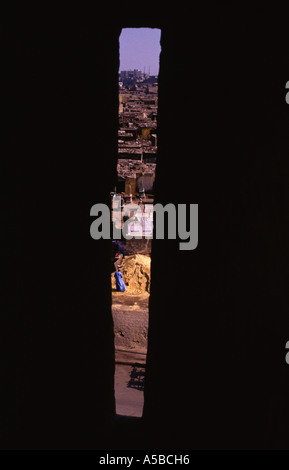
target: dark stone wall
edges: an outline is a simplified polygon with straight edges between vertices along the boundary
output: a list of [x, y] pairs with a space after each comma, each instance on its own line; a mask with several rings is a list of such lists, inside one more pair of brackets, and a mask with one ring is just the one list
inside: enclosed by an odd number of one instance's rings
[[[3, 244], [2, 259], [6, 277], [3, 296], [6, 308], [2, 317], [7, 347], [2, 366], [10, 400], [3, 398], [2, 447], [23, 448], [169, 449], [252, 448], [288, 448], [288, 400], [289, 370], [285, 363], [285, 344], [288, 339], [288, 190], [289, 110], [285, 102], [285, 84], [289, 78], [288, 73], [286, 16], [282, 8], [230, 6], [219, 1], [214, 7], [155, 14], [135, 11], [128, 17], [125, 11], [101, 13], [83, 8], [77, 11], [41, 11], [19, 6], [7, 24], [8, 61], [6, 71], [9, 82], [7, 116], [9, 127], [5, 200], [7, 211], [1, 214], [9, 243]], [[114, 372], [113, 330], [110, 309], [110, 241], [93, 241], [89, 234], [91, 205], [110, 201], [109, 193], [116, 183], [117, 133], [117, 109], [118, 36], [123, 26], [156, 26], [162, 28], [162, 49], [159, 82], [159, 148], [156, 191], [157, 203], [199, 203], [199, 247], [193, 252], [178, 251], [178, 241], [154, 241], [152, 245], [152, 278], [148, 361], [145, 394], [144, 419], [140, 422], [122, 420], [114, 424], [113, 376]]]

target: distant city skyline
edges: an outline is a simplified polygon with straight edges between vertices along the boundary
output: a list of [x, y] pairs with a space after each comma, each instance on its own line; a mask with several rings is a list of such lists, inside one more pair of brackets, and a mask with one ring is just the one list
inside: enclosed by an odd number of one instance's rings
[[159, 71], [159, 57], [161, 49], [160, 42], [161, 30], [156, 28], [123, 28], [119, 39], [120, 47], [120, 64], [119, 71], [132, 70], [137, 69], [142, 71], [151, 75], [158, 75]]

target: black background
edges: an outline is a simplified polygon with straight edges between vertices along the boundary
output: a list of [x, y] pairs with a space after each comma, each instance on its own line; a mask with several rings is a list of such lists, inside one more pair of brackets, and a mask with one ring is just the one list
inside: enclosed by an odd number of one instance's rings
[[[2, 89], [8, 102], [5, 120], [8, 124], [8, 152], [4, 152], [5, 209], [1, 217], [7, 240], [2, 243], [2, 263], [5, 275], [2, 334], [6, 348], [1, 360], [4, 384], [2, 431], [2, 448], [37, 449], [288, 449], [289, 395], [289, 367], [285, 362], [285, 344], [289, 340], [288, 291], [288, 216], [289, 108], [285, 101], [285, 84], [289, 80], [288, 23], [284, 6], [201, 3], [182, 10], [171, 3], [160, 13], [153, 4], [108, 6], [105, 11], [86, 7], [35, 7], [19, 4], [6, 22], [7, 64], [4, 69], [8, 85]], [[89, 235], [91, 206], [98, 202], [109, 204], [109, 194], [116, 182], [118, 108], [118, 39], [122, 27], [153, 26], [162, 29], [159, 87], [157, 203], [199, 203], [199, 245], [195, 251], [179, 251], [178, 241], [153, 241], [148, 367], [146, 381], [144, 416], [143, 421], [114, 420], [114, 355], [110, 284], [110, 241], [94, 241]]]

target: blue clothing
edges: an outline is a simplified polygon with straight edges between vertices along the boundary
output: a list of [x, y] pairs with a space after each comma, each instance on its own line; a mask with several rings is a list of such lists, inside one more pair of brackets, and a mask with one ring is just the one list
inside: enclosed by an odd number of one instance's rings
[[114, 276], [116, 280], [116, 287], [117, 291], [122, 292], [126, 290], [126, 287], [123, 281], [123, 276], [121, 272], [120, 271], [116, 271], [118, 272], [115, 272]]

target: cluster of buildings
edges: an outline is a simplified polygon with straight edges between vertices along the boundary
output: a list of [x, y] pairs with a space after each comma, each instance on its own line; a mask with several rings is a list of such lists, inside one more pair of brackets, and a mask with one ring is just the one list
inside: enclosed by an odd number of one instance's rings
[[122, 81], [119, 90], [119, 119], [118, 142], [118, 182], [117, 193], [124, 195], [129, 195], [128, 191], [133, 198], [138, 196], [139, 192], [144, 190], [147, 195], [153, 196], [153, 185], [155, 177], [156, 158], [157, 148], [157, 118], [158, 100], [157, 77], [150, 77], [138, 70], [132, 71], [124, 71], [120, 73], [120, 79], [131, 74], [136, 80], [132, 87], [131, 85], [124, 86]]
[[138, 69], [133, 69], [135, 70], [131, 70], [121, 71], [119, 74], [119, 82], [120, 88], [127, 86], [134, 85], [142, 83], [150, 84], [157, 83], [158, 79], [158, 77], [149, 73], [148, 74]]
[[119, 159], [117, 167], [118, 177], [118, 190], [120, 194], [136, 196], [138, 194], [142, 191], [144, 191], [148, 200], [149, 196], [152, 200], [153, 196], [153, 187], [155, 179], [155, 173], [156, 163], [144, 163], [138, 160], [123, 159]]

